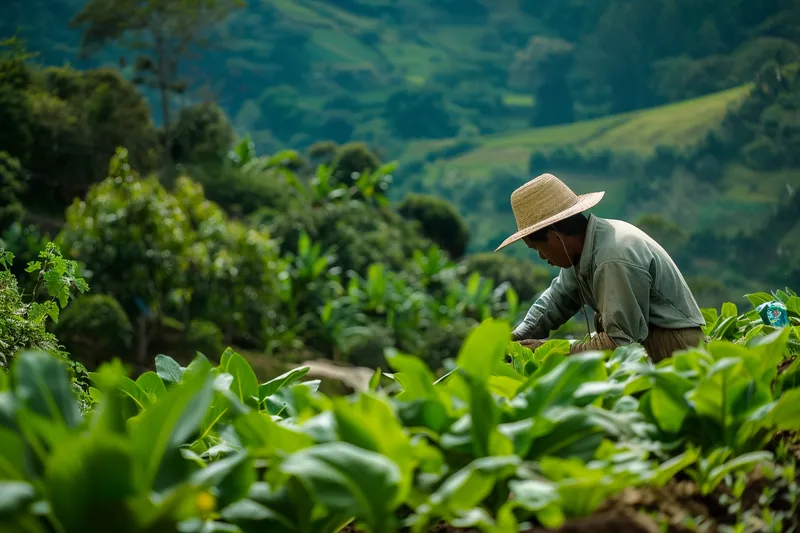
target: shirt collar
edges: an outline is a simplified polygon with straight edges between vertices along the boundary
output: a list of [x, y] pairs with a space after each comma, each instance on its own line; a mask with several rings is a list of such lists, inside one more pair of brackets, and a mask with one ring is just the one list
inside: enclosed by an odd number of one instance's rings
[[591, 268], [594, 243], [595, 232], [597, 224], [597, 218], [591, 213], [588, 218], [588, 222], [583, 249], [582, 249], [579, 267], [580, 274], [585, 274], [589, 272]]

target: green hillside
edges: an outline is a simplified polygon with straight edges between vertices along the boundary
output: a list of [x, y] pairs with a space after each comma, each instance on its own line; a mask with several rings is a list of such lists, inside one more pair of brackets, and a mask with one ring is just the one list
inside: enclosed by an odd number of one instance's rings
[[[587, 135], [618, 120], [613, 116], [723, 91], [749, 82], [764, 62], [794, 57], [800, 51], [793, 33], [798, 13], [779, 2], [755, 3], [745, 0], [699, 8], [688, 0], [568, 2], [506, 2], [435, 0], [382, 1], [248, 0], [208, 33], [214, 46], [182, 62], [181, 75], [189, 90], [173, 99], [176, 107], [211, 97], [227, 112], [239, 132], [251, 133], [261, 151], [305, 148], [318, 141], [366, 141], [390, 156], [412, 153], [415, 142], [434, 143], [453, 137], [498, 135], [514, 144], [531, 142], [525, 138], [530, 127], [604, 118], [586, 125]], [[43, 64], [70, 64], [82, 68], [100, 65], [124, 66], [126, 77], [133, 79], [136, 54], [113, 39], [86, 59], [79, 56], [82, 27], [71, 27], [66, 23], [93, 3], [82, 0], [12, 0], [0, 25], [0, 33], [10, 35], [18, 31]], [[616, 130], [614, 138], [596, 138], [596, 146], [612, 143], [648, 144], [633, 121], [627, 134]], [[159, 106], [154, 104], [154, 119], [161, 121]], [[97, 7], [116, 0], [94, 0]], [[151, 103], [157, 103], [157, 94], [149, 93]]]
[[[608, 150], [619, 156], [629, 155], [644, 159], [652, 157], [657, 147], [669, 147], [680, 151], [700, 143], [711, 130], [717, 129], [730, 108], [740, 104], [753, 86], [748, 85], [674, 104], [565, 125], [531, 129], [512, 133], [475, 137], [465, 141], [472, 147], [451, 157], [437, 157], [437, 153], [466, 142], [458, 139], [412, 143], [400, 159], [407, 163], [424, 160], [422, 171], [404, 181], [404, 186], [412, 189], [429, 187], [451, 199], [468, 200], [472, 187], [492, 187], [499, 174], [515, 176], [519, 185], [541, 172], [554, 172], [565, 179], [578, 193], [604, 189], [608, 194], [597, 212], [603, 216], [626, 217], [650, 210], [663, 211], [649, 205], [630, 206], [625, 204], [627, 187], [630, 183], [630, 176], [624, 174], [546, 167], [528, 170], [531, 154], [537, 151], [551, 153], [557, 150], [571, 150], [583, 156]], [[772, 204], [781, 192], [773, 184], [785, 181], [796, 185], [800, 175], [793, 171], [766, 180], [759, 172], [749, 171], [738, 165], [731, 165], [725, 172], [723, 193], [704, 206], [705, 216], [695, 225], [687, 225], [686, 230], [715, 224], [714, 209], [720, 202], [760, 206]], [[473, 231], [473, 246], [477, 249], [490, 248], [501, 240], [500, 235], [512, 231], [514, 223], [507, 200], [498, 204], [494, 200], [497, 195], [492, 194], [481, 205], [481, 210], [463, 209]], [[664, 214], [673, 219], [671, 211], [685, 207], [689, 189], [683, 194], [673, 195], [674, 205], [667, 205]], [[687, 183], [674, 183], [675, 187], [692, 187], [694, 180], [689, 178]], [[752, 194], [751, 184], [757, 184], [757, 194]]]

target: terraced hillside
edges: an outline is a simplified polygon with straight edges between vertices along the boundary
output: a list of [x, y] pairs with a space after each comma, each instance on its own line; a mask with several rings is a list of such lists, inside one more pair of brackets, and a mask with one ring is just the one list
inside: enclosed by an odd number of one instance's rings
[[[624, 172], [598, 172], [549, 167], [529, 168], [531, 154], [538, 151], [551, 154], [557, 150], [571, 150], [584, 157], [609, 150], [618, 156], [628, 155], [645, 159], [653, 156], [658, 146], [684, 150], [702, 141], [708, 133], [718, 127], [731, 106], [738, 106], [752, 87], [747, 85], [692, 100], [645, 110], [563, 125], [474, 138], [412, 143], [401, 158], [406, 167], [420, 169], [403, 180], [403, 187], [439, 193], [460, 204], [469, 204], [476, 196], [475, 190], [484, 190], [483, 201], [475, 208], [462, 210], [470, 223], [475, 249], [487, 249], [499, 243], [501, 235], [513, 229], [514, 224], [508, 201], [508, 189], [541, 172], [554, 172], [561, 176], [579, 193], [603, 189], [609, 194], [596, 212], [602, 216], [631, 217], [643, 212], [662, 212], [669, 218], [684, 209], [701, 206], [689, 200], [697, 180], [695, 176], [685, 176], [671, 183], [673, 194], [663, 194], [652, 204], [626, 205], [626, 190], [631, 184], [631, 177]], [[687, 230], [705, 228], [717, 222], [714, 209], [724, 202], [727, 214], [732, 205], [745, 204], [762, 208], [772, 204], [781, 191], [775, 184], [782, 181], [796, 184], [800, 174], [791, 172], [764, 180], [753, 195], [750, 186], [765, 178], [760, 173], [746, 170], [739, 165], [731, 165], [724, 174], [723, 187], [702, 206], [703, 214], [690, 219], [682, 216], [681, 225]], [[449, 156], [445, 154], [457, 151], [459, 146], [464, 150]], [[486, 223], [488, 217], [493, 223]]]
[[[700, 10], [689, 0], [567, 2], [552, 1], [422, 0], [249, 0], [213, 30], [214, 46], [182, 65], [181, 73], [188, 85], [188, 93], [174, 100], [177, 107], [198, 99], [214, 99], [232, 117], [239, 131], [252, 133], [260, 150], [270, 152], [280, 148], [304, 148], [319, 140], [365, 140], [392, 156], [408, 151], [408, 142], [465, 136], [518, 133], [523, 143], [526, 129], [545, 120], [537, 110], [557, 104], [566, 111], [564, 116], [547, 117], [548, 124], [609, 116], [713, 93], [748, 82], [764, 61], [798, 53], [792, 30], [797, 14], [779, 2], [756, 3], [738, 0], [730, 7], [707, 6]], [[136, 53], [109, 45], [87, 60], [79, 58], [81, 29], [65, 24], [90, 3], [84, 0], [9, 0], [0, 21], [0, 33], [10, 35], [18, 30], [43, 63], [68, 63], [82, 67], [121, 64], [131, 78]], [[570, 51], [565, 71], [548, 65], [552, 45]], [[646, 144], [647, 139], [631, 124], [630, 137]], [[589, 129], [615, 123], [613, 118], [590, 123]], [[551, 79], [562, 88], [540, 86], [539, 79]], [[92, 0], [113, 7], [116, 0]], [[630, 29], [621, 41], [612, 37]]]

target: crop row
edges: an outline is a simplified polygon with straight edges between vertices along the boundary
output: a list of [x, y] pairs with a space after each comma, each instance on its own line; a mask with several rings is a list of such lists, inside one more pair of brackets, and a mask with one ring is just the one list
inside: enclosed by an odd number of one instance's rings
[[[336, 533], [350, 524], [367, 533], [424, 532], [440, 521], [489, 533], [513, 533], [537, 524], [555, 528], [570, 518], [592, 514], [611, 496], [631, 486], [664, 486], [677, 475], [692, 479], [702, 494], [710, 494], [721, 484], [733, 486], [743, 473], [777, 460], [765, 445], [779, 432], [800, 430], [800, 359], [785, 366], [797, 350], [800, 298], [780, 292], [789, 312], [791, 325], [777, 330], [764, 325], [753, 311], [741, 315], [728, 303], [719, 312], [705, 311], [712, 342], [653, 365], [639, 345], [567, 356], [569, 341], [551, 340], [533, 352], [511, 341], [509, 324], [489, 319], [471, 332], [451, 370], [437, 381], [422, 359], [396, 352], [386, 354], [393, 374], [375, 373], [369, 391], [342, 397], [327, 397], [318, 391], [319, 381], [304, 381], [308, 368], [297, 368], [262, 384], [244, 358], [228, 348], [216, 364], [200, 354], [185, 368], [167, 356], [157, 356], [155, 370], [130, 379], [119, 361], [109, 362], [91, 374], [91, 405], [84, 411], [73, 394], [64, 362], [45, 352], [22, 352], [0, 380], [0, 530], [69, 533], [78, 531]], [[750, 295], [754, 304], [773, 298], [770, 294]]]

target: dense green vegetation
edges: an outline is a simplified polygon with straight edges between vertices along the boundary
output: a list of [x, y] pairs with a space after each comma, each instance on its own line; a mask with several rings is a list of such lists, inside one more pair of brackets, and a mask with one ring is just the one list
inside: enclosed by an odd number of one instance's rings
[[[699, 3], [686, 0], [380, 1], [9, 0], [0, 23], [0, 478], [0, 530], [65, 533], [76, 531], [165, 532], [538, 532], [566, 525], [571, 531], [786, 532], [799, 530], [800, 298], [789, 290], [766, 294], [758, 289], [800, 285], [797, 189], [800, 185], [800, 11], [795, 1], [772, 0]], [[554, 171], [578, 192], [606, 190], [597, 214], [633, 220], [667, 248], [686, 275], [704, 309], [708, 342], [652, 366], [640, 345], [567, 357], [569, 342], [584, 335], [583, 316], [572, 320], [534, 352], [509, 341], [509, 332], [555, 272], [532, 263], [524, 246], [488, 254], [514, 227], [508, 195], [532, 175]], [[766, 325], [755, 310], [738, 311], [771, 300], [784, 302], [791, 325], [777, 330]]]
[[[155, 368], [131, 380], [117, 360], [102, 365], [84, 386], [90, 402], [79, 404], [63, 361], [34, 346], [15, 357], [8, 375], [0, 372], [0, 390], [6, 406], [0, 425], [3, 459], [0, 479], [3, 527], [34, 532], [113, 529], [134, 532], [178, 531], [423, 532], [443, 521], [458, 531], [515, 532], [537, 524], [552, 528], [603, 509], [617, 511], [617, 529], [688, 531], [694, 522], [714, 531], [793, 531], [797, 526], [800, 491], [794, 435], [800, 428], [799, 298], [792, 293], [779, 292], [790, 314], [791, 326], [776, 330], [763, 324], [754, 310], [739, 316], [733, 304], [707, 310], [709, 345], [677, 354], [653, 367], [639, 345], [566, 357], [569, 341], [551, 340], [533, 352], [510, 340], [510, 326], [490, 318], [470, 333], [449, 373], [437, 380], [422, 359], [397, 352], [387, 358], [394, 373], [375, 372], [368, 389], [346, 397], [329, 397], [319, 391], [319, 381], [304, 381], [309, 367], [300, 367], [261, 383], [244, 357], [229, 348], [212, 361], [200, 353], [185, 367], [163, 354], [155, 358]], [[692, 487], [684, 496], [695, 514], [676, 516], [647, 495], [682, 484]], [[761, 292], [748, 297], [755, 305], [774, 298]], [[639, 510], [639, 518], [624, 514], [625, 509]], [[586, 530], [604, 523], [601, 515]]]

